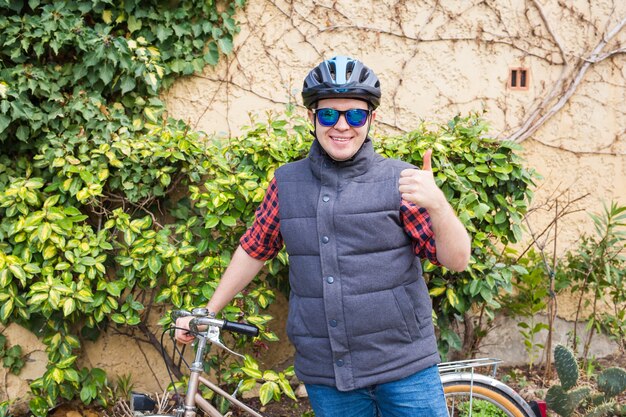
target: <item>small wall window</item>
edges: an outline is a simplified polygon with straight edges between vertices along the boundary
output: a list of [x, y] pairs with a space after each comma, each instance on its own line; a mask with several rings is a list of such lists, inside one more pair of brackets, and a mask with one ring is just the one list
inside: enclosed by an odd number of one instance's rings
[[529, 86], [529, 78], [530, 72], [528, 68], [520, 67], [515, 68], [511, 68], [509, 75], [509, 81], [508, 85], [511, 90], [528, 90]]

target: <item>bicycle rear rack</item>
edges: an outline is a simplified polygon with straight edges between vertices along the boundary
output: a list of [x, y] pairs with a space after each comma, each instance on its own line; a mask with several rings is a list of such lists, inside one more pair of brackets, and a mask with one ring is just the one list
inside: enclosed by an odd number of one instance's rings
[[440, 363], [438, 366], [440, 374], [468, 372], [473, 374], [476, 368], [484, 368], [491, 369], [487, 372], [495, 379], [498, 365], [503, 361], [495, 358], [480, 358], [478, 359], [472, 359]]

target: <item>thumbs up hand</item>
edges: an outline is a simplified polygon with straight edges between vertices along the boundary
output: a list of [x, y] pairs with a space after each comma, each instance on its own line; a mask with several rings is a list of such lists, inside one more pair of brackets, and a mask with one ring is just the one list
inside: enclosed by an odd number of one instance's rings
[[431, 160], [432, 150], [430, 149], [424, 152], [422, 170], [414, 169], [406, 169], [401, 172], [399, 182], [399, 189], [402, 199], [413, 203], [430, 211], [434, 211], [442, 207], [447, 206], [447, 202], [443, 193], [436, 184], [433, 176]]

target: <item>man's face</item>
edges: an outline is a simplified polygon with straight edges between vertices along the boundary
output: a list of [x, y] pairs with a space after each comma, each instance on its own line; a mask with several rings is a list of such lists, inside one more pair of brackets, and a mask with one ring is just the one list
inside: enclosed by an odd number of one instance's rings
[[[371, 121], [376, 117], [374, 111], [362, 127], [356, 127], [352, 126], [347, 122], [345, 114], [340, 115], [335, 126], [325, 126], [320, 124], [313, 111], [309, 110], [309, 118], [315, 125], [316, 136], [319, 142], [328, 155], [333, 159], [337, 161], [344, 161], [353, 157], [361, 147], [366, 138]], [[359, 109], [368, 110], [368, 103], [362, 100], [347, 98], [321, 99], [317, 104], [317, 109], [331, 108], [335, 110], [344, 111], [354, 109]]]

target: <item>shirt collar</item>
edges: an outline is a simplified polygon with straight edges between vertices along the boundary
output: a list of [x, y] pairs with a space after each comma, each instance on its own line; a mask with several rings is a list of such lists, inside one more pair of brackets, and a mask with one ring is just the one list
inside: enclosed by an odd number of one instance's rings
[[368, 137], [354, 156], [348, 160], [342, 161], [336, 161], [331, 158], [322, 147], [316, 138], [312, 144], [309, 153], [309, 158], [312, 171], [316, 177], [321, 178], [323, 172], [328, 170], [340, 172], [343, 177], [356, 177], [365, 173], [368, 169], [375, 153], [371, 139]]

